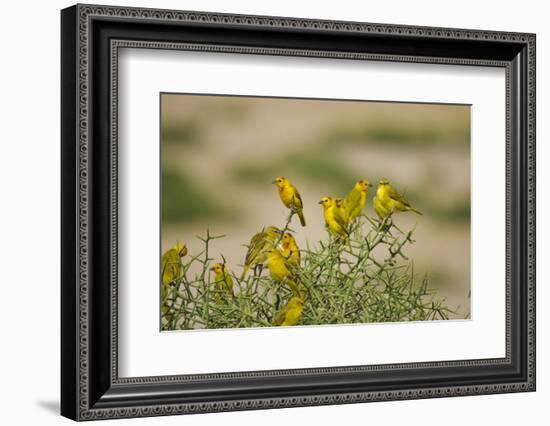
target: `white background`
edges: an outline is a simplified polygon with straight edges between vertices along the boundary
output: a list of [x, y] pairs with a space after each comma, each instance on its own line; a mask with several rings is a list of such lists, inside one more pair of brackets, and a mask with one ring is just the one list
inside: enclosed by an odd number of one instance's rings
[[[505, 356], [505, 133], [505, 74], [502, 68], [472, 67], [420, 64], [356, 62], [312, 58], [249, 56], [196, 52], [160, 51], [124, 49], [119, 57], [119, 184], [122, 197], [120, 205], [119, 263], [119, 374], [124, 377], [279, 369], [464, 359], [496, 358]], [[159, 195], [158, 97], [160, 92], [199, 93], [219, 93], [248, 95], [434, 102], [471, 104], [472, 126], [471, 177], [472, 193], [472, 320], [422, 323], [358, 324], [334, 326], [195, 331], [158, 333], [158, 288], [147, 284], [158, 280], [158, 264], [149, 260], [157, 258], [159, 251], [159, 211], [151, 211], [150, 205], [158, 205]], [[214, 348], [231, 348], [222, 358]], [[186, 364], [181, 363], [181, 353], [186, 353]], [[487, 173], [487, 164], [494, 164], [494, 169]]]
[[[58, 417], [59, 373], [59, 51], [59, 10], [70, 2], [52, 0], [48, 2], [29, 1], [3, 3], [1, 32], [2, 56], [0, 87], [1, 122], [0, 187], [1, 210], [0, 231], [0, 321], [3, 339], [0, 354], [0, 396], [2, 403], [0, 417], [3, 424], [69, 424], [68, 420]], [[550, 73], [550, 36], [544, 2], [534, 0], [516, 1], [463, 1], [446, 4], [436, 1], [353, 2], [344, 0], [327, 2], [284, 0], [257, 2], [248, 0], [142, 1], [123, 2], [138, 6], [174, 8], [392, 23], [535, 32], [537, 37], [538, 177], [538, 332], [538, 391], [534, 393], [305, 408], [150, 419], [120, 420], [118, 424], [180, 424], [198, 425], [231, 424], [246, 425], [269, 424], [327, 424], [359, 422], [372, 424], [443, 425], [467, 425], [489, 420], [497, 425], [545, 424], [550, 396], [550, 376], [548, 343], [550, 339], [549, 291], [546, 286], [549, 280], [550, 231], [547, 219], [550, 215], [550, 202], [542, 197], [550, 184], [550, 170], [545, 165], [550, 159], [548, 143], [550, 126], [544, 118], [550, 115], [548, 80]], [[101, 424], [117, 424], [112, 420]], [[106, 0], [106, 4], [120, 4]]]

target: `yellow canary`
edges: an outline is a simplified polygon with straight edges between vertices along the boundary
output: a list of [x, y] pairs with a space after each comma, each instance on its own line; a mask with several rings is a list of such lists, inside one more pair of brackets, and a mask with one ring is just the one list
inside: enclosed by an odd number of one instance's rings
[[243, 280], [250, 267], [266, 262], [267, 258], [266, 252], [272, 247], [279, 236], [281, 232], [276, 226], [269, 226], [253, 236], [249, 243], [247, 252], [246, 254], [244, 267], [240, 279]]
[[344, 203], [348, 216], [350, 222], [354, 221], [362, 212], [365, 206], [366, 202], [366, 196], [368, 189], [371, 185], [368, 180], [360, 180], [356, 182], [354, 187], [348, 194], [345, 199]]
[[302, 199], [298, 191], [294, 185], [292, 185], [288, 179], [284, 177], [277, 177], [272, 183], [276, 185], [278, 189], [280, 198], [284, 205], [292, 211], [298, 214], [300, 221], [302, 226], [306, 226], [306, 222], [303, 213], [303, 204]]
[[376, 195], [373, 201], [374, 207], [377, 214], [381, 220], [383, 219], [393, 212], [404, 211], [412, 211], [421, 215], [422, 213], [411, 206], [407, 200], [392, 187], [387, 179], [381, 179], [378, 185]]
[[300, 321], [304, 305], [304, 302], [302, 298], [298, 296], [293, 296], [289, 301], [280, 311], [277, 315], [273, 322], [273, 325], [278, 326], [291, 326], [295, 325]]
[[187, 254], [188, 250], [185, 244], [178, 242], [173, 247], [163, 254], [161, 262], [162, 274], [162, 284], [161, 291], [162, 299], [164, 300], [167, 294], [169, 285], [182, 276], [182, 267], [181, 258]]
[[286, 260], [283, 256], [280, 250], [273, 248], [267, 251], [268, 266], [271, 276], [274, 280], [279, 282], [284, 280], [292, 276], [292, 272]]
[[282, 236], [282, 242], [281, 246], [282, 248], [281, 253], [286, 260], [289, 265], [294, 269], [299, 268], [301, 259], [301, 254], [299, 249], [294, 238], [291, 233], [287, 232]]
[[346, 240], [348, 239], [348, 235], [347, 224], [345, 220], [337, 206], [334, 198], [330, 197], [323, 197], [318, 203], [323, 205], [324, 216], [327, 229], [334, 235], [339, 238], [343, 238]]
[[216, 300], [219, 301], [221, 294], [232, 293], [233, 285], [233, 280], [225, 264], [217, 263], [209, 269], [214, 272], [214, 281]]
[[267, 251], [268, 266], [271, 276], [275, 281], [280, 282], [287, 280], [289, 286], [295, 295], [300, 295], [297, 284], [296, 283], [296, 279], [293, 273], [292, 266], [290, 265], [282, 254], [281, 251], [275, 248], [273, 248]]

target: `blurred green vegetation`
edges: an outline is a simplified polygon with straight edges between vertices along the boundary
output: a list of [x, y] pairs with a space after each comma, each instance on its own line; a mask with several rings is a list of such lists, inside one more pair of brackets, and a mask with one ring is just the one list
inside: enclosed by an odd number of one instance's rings
[[440, 205], [431, 203], [427, 208], [431, 216], [438, 220], [443, 221], [469, 223], [470, 219], [471, 208], [469, 199], [462, 202], [454, 202], [448, 205]]
[[456, 144], [468, 144], [470, 140], [470, 131], [469, 126], [450, 126], [445, 128], [427, 127], [419, 127], [417, 128], [409, 126], [404, 127], [391, 123], [379, 123], [374, 126], [370, 125], [338, 127], [329, 130], [322, 139], [325, 147], [332, 147], [337, 144], [372, 145], [380, 144], [397, 146], [402, 145], [434, 145], [439, 143]]
[[184, 122], [180, 122], [176, 125], [163, 124], [162, 131], [162, 144], [166, 144], [186, 146], [194, 145], [199, 139], [201, 132], [201, 127], [198, 121], [194, 120]]
[[215, 195], [200, 187], [195, 180], [181, 173], [174, 170], [164, 168], [162, 172], [162, 219], [164, 223], [172, 223], [191, 222], [204, 219], [217, 219], [232, 220], [237, 217], [234, 206], [222, 205], [216, 200]]

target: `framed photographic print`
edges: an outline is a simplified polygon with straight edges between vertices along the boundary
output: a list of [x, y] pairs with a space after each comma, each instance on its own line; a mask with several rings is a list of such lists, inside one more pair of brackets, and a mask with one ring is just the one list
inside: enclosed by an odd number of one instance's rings
[[76, 420], [148, 416], [527, 391], [535, 390], [535, 38], [532, 34], [83, 5], [62, 10], [62, 414]]
[[[254, 97], [161, 93], [161, 276], [161, 331], [257, 327], [470, 319], [470, 106], [464, 105], [381, 102], [295, 98]], [[393, 186], [398, 179], [408, 185], [403, 195]], [[421, 203], [422, 212], [411, 205], [413, 197]], [[372, 183], [364, 175], [366, 170], [378, 178]], [[440, 251], [443, 244], [454, 248]], [[200, 236], [184, 241], [186, 235]]]

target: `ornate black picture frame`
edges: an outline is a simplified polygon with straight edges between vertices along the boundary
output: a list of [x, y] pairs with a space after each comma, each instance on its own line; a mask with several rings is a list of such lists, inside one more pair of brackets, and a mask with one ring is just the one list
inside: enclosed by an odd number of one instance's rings
[[[75, 420], [85, 420], [377, 401], [528, 391], [535, 391], [535, 35], [515, 33], [346, 22], [83, 5], [76, 5], [61, 11], [62, 96], [62, 268], [61, 301], [62, 339], [61, 414]], [[117, 56], [119, 48], [176, 49], [271, 55], [464, 65], [483, 65], [506, 69], [506, 204], [506, 357], [502, 358], [421, 363], [353, 366], [195, 375], [123, 378], [118, 377], [117, 338], [117, 101]]]

